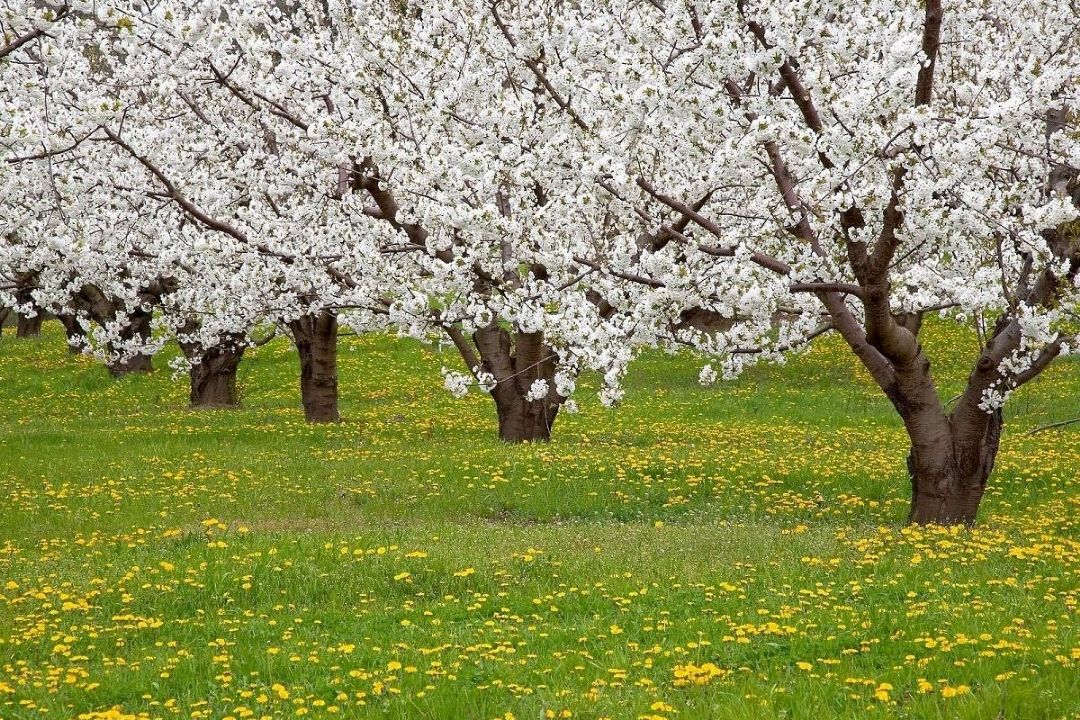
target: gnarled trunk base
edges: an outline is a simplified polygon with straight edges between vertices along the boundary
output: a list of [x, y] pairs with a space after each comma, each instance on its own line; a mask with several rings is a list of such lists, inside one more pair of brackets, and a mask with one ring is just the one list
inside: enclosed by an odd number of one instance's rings
[[239, 407], [237, 387], [237, 371], [247, 346], [246, 337], [239, 333], [227, 333], [214, 338], [215, 342], [207, 347], [198, 335], [201, 323], [193, 319], [186, 322], [177, 333], [178, 344], [190, 364], [189, 373], [190, 386], [189, 399], [191, 409], [218, 409]]
[[974, 525], [981, 500], [985, 490], [985, 477], [981, 483], [974, 479], [948, 479], [944, 495], [936, 491], [919, 489], [913, 495], [908, 521], [912, 524], [965, 525], [970, 526]]
[[324, 311], [316, 316], [305, 316], [289, 324], [299, 356], [301, 396], [306, 421], [310, 423], [336, 423], [341, 421], [338, 405], [337, 336], [337, 316], [334, 312]]
[[[478, 365], [496, 381], [489, 393], [496, 404], [500, 440], [512, 443], [535, 441], [546, 442], [551, 440], [551, 430], [564, 398], [559, 395], [555, 387], [556, 355], [544, 341], [543, 333], [516, 332], [513, 336], [504, 328], [493, 325], [475, 331], [472, 339], [479, 353], [478, 361], [467, 349], [462, 351], [464, 359], [472, 367]], [[538, 382], [547, 388], [539, 397], [531, 400], [533, 385]], [[462, 350], [464, 339], [459, 335], [454, 342]]]

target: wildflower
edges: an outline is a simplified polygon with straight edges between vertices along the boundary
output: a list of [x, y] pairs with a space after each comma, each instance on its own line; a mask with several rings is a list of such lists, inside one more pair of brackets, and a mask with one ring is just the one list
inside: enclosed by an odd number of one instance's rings
[[941, 689], [941, 696], [944, 698], [950, 698], [965, 695], [970, 693], [971, 688], [966, 685], [959, 685], [955, 686], [946, 686]]

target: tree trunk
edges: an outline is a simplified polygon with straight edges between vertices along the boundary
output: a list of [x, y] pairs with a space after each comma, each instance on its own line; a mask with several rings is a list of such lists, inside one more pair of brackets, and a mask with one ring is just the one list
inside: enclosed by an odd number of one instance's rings
[[511, 443], [528, 442], [548, 442], [551, 438], [551, 430], [559, 408], [557, 404], [553, 406], [543, 401], [529, 401], [517, 393], [508, 398], [503, 394], [493, 392], [492, 395], [495, 400], [498, 417], [499, 436], [501, 440]]
[[[108, 363], [108, 370], [114, 377], [122, 377], [131, 373], [140, 373], [152, 371], [152, 355], [137, 353], [117, 361]], [[129, 321], [120, 334], [125, 341], [136, 340], [144, 342], [150, 339], [152, 314], [142, 310], [137, 310], [129, 315]]]
[[[951, 413], [946, 413], [931, 372], [931, 365], [917, 339], [921, 321], [899, 325], [894, 316], [874, 317], [870, 311], [889, 313], [889, 308], [871, 305], [867, 312], [872, 323], [866, 339], [888, 352], [890, 369], [887, 373], [878, 372], [875, 377], [902, 419], [911, 444], [907, 463], [912, 491], [908, 522], [916, 524], [973, 525], [998, 451], [1003, 420], [1000, 409], [989, 413], [981, 407], [983, 392], [996, 370], [996, 362], [981, 358], [969, 378], [967, 388]], [[872, 288], [867, 294], [868, 302], [879, 300]], [[873, 373], [881, 368], [872, 364], [867, 366]], [[858, 352], [865, 350], [856, 343], [852, 346]]]
[[8, 317], [9, 317], [11, 310], [10, 308], [0, 308], [0, 337], [2, 337], [4, 328]]
[[34, 272], [19, 274], [19, 283], [21, 287], [15, 292], [15, 297], [19, 305], [31, 307], [37, 312], [31, 317], [17, 312], [17, 322], [16, 337], [21, 338], [39, 337], [44, 316], [43, 310], [37, 306], [34, 300], [32, 286], [38, 281], [38, 274]]
[[918, 451], [913, 437], [913, 446], [908, 459], [908, 469], [912, 484], [912, 495], [908, 523], [973, 526], [998, 452], [1003, 421], [1001, 411], [997, 410], [973, 427], [954, 415], [950, 420], [948, 434], [939, 452]]
[[300, 364], [300, 382], [302, 401], [306, 420], [310, 423], [336, 423], [341, 421], [338, 406], [337, 333], [337, 314], [331, 311], [323, 311], [316, 315], [303, 316], [289, 324], [298, 353]]
[[81, 354], [86, 348], [86, 342], [83, 329], [76, 316], [72, 314], [63, 313], [56, 316], [63, 326], [67, 335], [69, 352], [74, 355]]
[[190, 404], [193, 409], [239, 408], [237, 389], [237, 371], [244, 352], [243, 346], [235, 347], [229, 343], [206, 350], [200, 360], [192, 365], [189, 372], [190, 380]]
[[19, 338], [32, 338], [40, 336], [43, 319], [43, 313], [39, 309], [34, 317], [29, 317], [20, 313], [18, 316], [16, 336]]
[[[497, 380], [490, 393], [496, 404], [500, 440], [512, 443], [535, 441], [546, 442], [551, 440], [551, 430], [564, 398], [557, 393], [554, 378], [557, 366], [555, 354], [544, 342], [542, 333], [518, 333], [512, 338], [508, 331], [495, 325], [474, 332], [474, 343], [480, 355], [478, 365]], [[530, 389], [538, 379], [547, 383], [547, 393], [536, 399], [529, 399]], [[462, 344], [460, 338], [454, 338], [467, 364], [477, 361]]]
[[115, 378], [120, 378], [133, 373], [148, 373], [152, 371], [152, 356], [143, 354], [138, 354], [131, 357], [107, 363], [107, 369]]
[[218, 409], [239, 407], [237, 388], [237, 371], [247, 347], [246, 336], [239, 333], [227, 333], [216, 338], [216, 343], [207, 348], [196, 336], [201, 327], [198, 320], [193, 319], [186, 322], [177, 332], [177, 341], [185, 357], [190, 363], [189, 373], [190, 387], [189, 399], [191, 409]]

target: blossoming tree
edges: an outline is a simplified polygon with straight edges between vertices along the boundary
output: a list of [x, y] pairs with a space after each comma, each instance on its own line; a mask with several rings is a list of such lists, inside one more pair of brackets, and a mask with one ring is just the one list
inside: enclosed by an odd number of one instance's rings
[[[162, 2], [118, 37], [110, 86], [115, 102], [102, 113], [94, 140], [106, 140], [113, 152], [110, 188], [136, 206], [148, 195], [162, 205], [154, 214], [144, 213], [148, 237], [171, 239], [151, 255], [180, 240], [228, 267], [228, 253], [275, 268], [260, 281], [247, 283], [247, 296], [269, 302], [301, 348], [335, 338], [338, 317], [363, 330], [388, 319], [410, 336], [445, 336], [458, 349], [473, 379], [447, 371], [447, 386], [458, 393], [475, 383], [491, 393], [498, 411], [500, 436], [509, 441], [546, 439], [583, 366], [609, 366], [606, 400], [617, 396], [613, 381], [630, 355], [614, 339], [620, 327], [590, 299], [602, 275], [576, 261], [595, 244], [596, 228], [580, 225], [572, 207], [583, 182], [566, 149], [557, 163], [550, 157], [574, 132], [561, 130], [561, 109], [544, 101], [536, 78], [526, 70], [492, 78], [486, 55], [469, 51], [469, 25], [457, 25], [457, 7], [447, 13], [379, 3], [256, 5]], [[328, 374], [312, 365], [313, 377]]]
[[[551, 98], [563, 98], [566, 126], [577, 126], [613, 171], [596, 182], [622, 203], [619, 237], [590, 259], [635, 289], [631, 300], [662, 341], [691, 344], [718, 356], [729, 376], [755, 359], [776, 357], [827, 331], [839, 334], [895, 408], [911, 440], [912, 523], [973, 523], [997, 454], [1007, 397], [1076, 345], [1077, 274], [1080, 270], [1080, 114], [1080, 14], [1075, 3], [1021, 0], [1001, 9], [976, 1], [836, 4], [815, 0], [733, 0], [729, 2], [623, 2], [491, 4], [508, 28], [506, 58], [543, 71]], [[981, 345], [965, 387], [953, 406], [941, 397], [919, 338], [924, 319], [931, 312], [976, 325]], [[678, 320], [696, 308], [726, 321], [707, 332]]]

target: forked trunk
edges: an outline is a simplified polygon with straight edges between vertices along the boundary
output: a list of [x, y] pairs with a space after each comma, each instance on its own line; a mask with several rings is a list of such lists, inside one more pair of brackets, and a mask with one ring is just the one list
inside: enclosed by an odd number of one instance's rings
[[16, 334], [18, 338], [32, 338], [40, 336], [43, 319], [43, 313], [39, 310], [33, 317], [29, 317], [20, 313], [18, 317]]
[[551, 429], [558, 411], [558, 405], [553, 405], [544, 401], [529, 401], [517, 394], [509, 398], [500, 398], [498, 394], [493, 393], [497, 409], [500, 439], [511, 443], [541, 441], [546, 442], [551, 440]]
[[303, 316], [289, 324], [299, 356], [301, 396], [306, 420], [310, 423], [336, 423], [341, 421], [338, 405], [337, 337], [338, 328], [336, 312], [323, 311], [316, 315]]
[[946, 412], [931, 373], [930, 362], [912, 333], [906, 353], [895, 353], [890, 382], [881, 385], [902, 419], [911, 444], [908, 459], [908, 467], [912, 491], [908, 522], [916, 524], [973, 525], [998, 451], [1003, 421], [1000, 410], [988, 412], [984, 409], [983, 392], [996, 373], [996, 363], [981, 357], [969, 378], [968, 385], [951, 414]]
[[[496, 405], [500, 440], [512, 443], [537, 441], [544, 442], [550, 441], [552, 427], [564, 398], [557, 393], [555, 386], [556, 357], [551, 348], [545, 344], [541, 333], [518, 333], [513, 338], [508, 331], [497, 326], [491, 326], [474, 332], [474, 343], [479, 351], [481, 368], [497, 380], [490, 393]], [[547, 390], [539, 397], [532, 396], [531, 389], [538, 380], [546, 383]]]
[[244, 353], [244, 345], [225, 344], [206, 350], [198, 361], [192, 365], [189, 371], [190, 383], [190, 404], [193, 409], [239, 408], [239, 400], [237, 390], [237, 370]]

